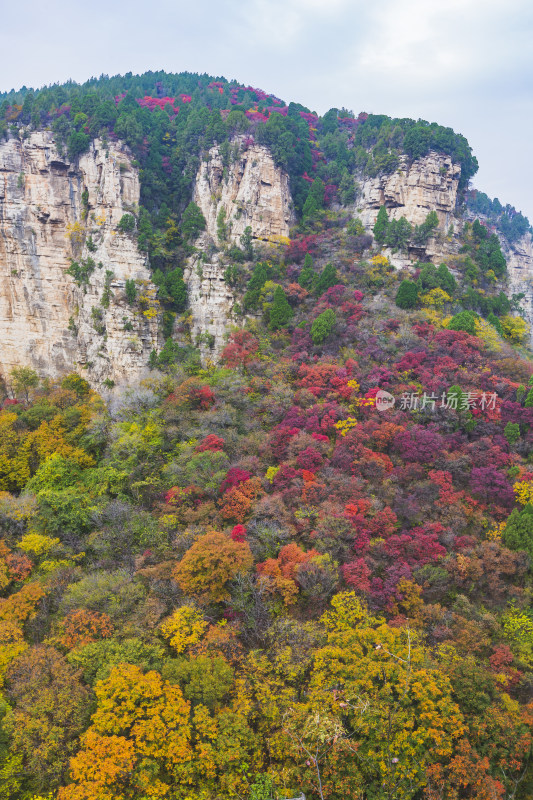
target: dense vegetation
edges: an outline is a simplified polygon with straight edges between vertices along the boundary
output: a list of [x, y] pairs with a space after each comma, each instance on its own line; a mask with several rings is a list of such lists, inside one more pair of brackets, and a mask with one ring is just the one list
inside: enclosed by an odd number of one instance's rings
[[395, 171], [399, 165], [399, 155], [404, 151], [412, 160], [425, 156], [432, 150], [450, 155], [453, 161], [461, 165], [461, 173], [460, 186], [465, 187], [478, 169], [478, 164], [465, 137], [454, 133], [452, 129], [421, 120], [416, 121], [409, 119], [392, 119], [384, 115], [369, 115], [362, 126], [356, 132], [355, 143], [358, 148], [356, 155], [358, 163], [370, 174]]
[[[314, 211], [290, 246], [242, 261], [227, 275], [252, 318], [229, 335], [220, 366], [202, 369], [192, 344], [184, 354], [171, 339], [150, 380], [104, 401], [78, 376], [43, 382], [30, 369], [15, 369], [6, 381], [0, 421], [0, 676], [3, 687], [0, 764], [0, 798], [119, 799], [139, 798], [290, 797], [303, 790], [309, 798], [384, 800], [504, 799], [530, 797], [533, 658], [532, 572], [533, 554], [533, 364], [519, 355], [526, 328], [485, 277], [499, 261], [488, 232], [479, 222], [466, 230], [464, 251], [447, 265], [419, 264], [414, 272], [397, 272], [353, 222], [327, 211]], [[492, 323], [463, 304], [469, 289], [495, 303]], [[395, 397], [395, 407], [378, 411], [378, 389]]]
[[472, 190], [466, 193], [466, 205], [468, 209], [476, 215], [481, 215], [486, 218], [491, 225], [506, 237], [509, 242], [513, 243], [519, 239], [525, 234], [532, 231], [531, 225], [528, 219], [509, 204], [504, 207], [496, 197], [493, 201], [484, 193], [477, 190]]

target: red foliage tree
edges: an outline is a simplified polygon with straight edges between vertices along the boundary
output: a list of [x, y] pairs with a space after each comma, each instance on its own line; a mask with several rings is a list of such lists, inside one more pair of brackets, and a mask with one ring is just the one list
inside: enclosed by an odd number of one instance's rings
[[221, 357], [224, 364], [231, 368], [241, 368], [244, 372], [254, 358], [259, 349], [259, 341], [254, 335], [244, 330], [234, 331], [230, 336], [228, 343], [222, 352]]
[[220, 494], [222, 495], [233, 488], [245, 482], [251, 478], [251, 473], [238, 467], [231, 467], [228, 471], [220, 487]]
[[217, 452], [223, 450], [225, 443], [224, 439], [214, 434], [210, 434], [202, 440], [195, 448], [195, 452], [198, 453], [209, 451]]

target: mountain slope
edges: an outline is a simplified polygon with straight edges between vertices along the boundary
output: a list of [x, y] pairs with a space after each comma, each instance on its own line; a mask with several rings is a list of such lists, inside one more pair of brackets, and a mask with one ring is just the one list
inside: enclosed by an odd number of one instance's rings
[[[13, 167], [4, 183], [1, 242], [38, 223], [35, 241], [46, 243], [55, 218], [55, 282], [72, 295], [56, 314], [78, 302], [81, 321], [90, 319], [95, 333], [69, 331], [73, 349], [83, 337], [113, 365], [124, 357], [115, 344], [148, 330], [142, 354], [124, 367], [133, 385], [108, 392], [103, 368], [63, 376], [43, 361], [43, 373], [19, 368], [7, 373], [0, 422], [0, 679], [2, 683], [0, 767], [4, 797], [61, 800], [147, 798], [310, 798], [384, 800], [527, 800], [533, 792], [531, 757], [533, 646], [531, 596], [533, 553], [533, 363], [511, 273], [529, 233], [511, 211], [476, 205], [466, 190], [475, 162], [464, 139], [433, 125], [334, 111], [319, 119], [307, 109], [214, 78], [157, 74], [50, 88], [30, 101], [10, 96], [2, 113], [17, 116], [0, 151], [26, 155], [21, 187]], [[19, 233], [20, 280], [53, 261]], [[35, 113], [58, 130], [23, 132]], [[40, 169], [29, 169], [36, 142], [47, 143]], [[57, 233], [78, 222], [81, 236], [77, 243]], [[20, 224], [5, 212], [19, 203]], [[49, 197], [49, 215], [35, 195]], [[119, 334], [110, 324], [124, 316]]]

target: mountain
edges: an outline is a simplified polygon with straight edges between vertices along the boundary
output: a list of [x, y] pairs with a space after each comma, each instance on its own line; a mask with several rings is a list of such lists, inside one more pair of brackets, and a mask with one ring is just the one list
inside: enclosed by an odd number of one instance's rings
[[[204, 358], [220, 352], [227, 323], [240, 321], [234, 312], [239, 292], [223, 278], [227, 268], [246, 262], [239, 240], [249, 226], [252, 242], [287, 245], [290, 235], [315, 234], [322, 225], [310, 225], [312, 204], [339, 216], [336, 225], [353, 217], [371, 234], [380, 206], [385, 205], [392, 223], [385, 243], [391, 264], [407, 270], [419, 261], [449, 262], [465, 292], [454, 304], [488, 314], [487, 294], [523, 295], [522, 312], [529, 322], [533, 317], [532, 295], [528, 278], [533, 268], [530, 222], [512, 208], [466, 188], [478, 165], [465, 138], [434, 123], [332, 110], [320, 118], [299, 104], [284, 102], [259, 90], [203, 75], [150, 73], [143, 75], [108, 78], [3, 96], [0, 108], [0, 169], [3, 175], [0, 253], [2, 276], [0, 323], [4, 339], [0, 367], [6, 375], [14, 365], [27, 365], [55, 377], [74, 367], [99, 387], [138, 379], [180, 326], [174, 319], [187, 308], [192, 317], [190, 345], [200, 344]], [[460, 258], [465, 223], [477, 218], [498, 237], [508, 268], [494, 277], [468, 277]], [[183, 215], [192, 201], [207, 221], [200, 242], [196, 237], [204, 229], [183, 230]], [[438, 224], [420, 239], [411, 228], [422, 226], [431, 211], [437, 214]], [[404, 232], [394, 232], [401, 218]]]
[[533, 362], [530, 349], [532, 237], [528, 219], [469, 186], [478, 165], [465, 138], [438, 124], [332, 109], [321, 118], [307, 108], [212, 75], [146, 73], [0, 95], [0, 327], [2, 331], [0, 441], [0, 794], [8, 800], [112, 800], [305, 797], [333, 800], [526, 800], [532, 796], [533, 565]]

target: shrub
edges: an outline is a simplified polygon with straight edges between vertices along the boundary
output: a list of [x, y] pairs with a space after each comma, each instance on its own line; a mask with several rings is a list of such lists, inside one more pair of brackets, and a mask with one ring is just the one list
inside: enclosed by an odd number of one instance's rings
[[135, 219], [132, 214], [126, 213], [121, 218], [119, 222], [117, 227], [119, 231], [123, 233], [127, 233], [133, 231], [135, 227]]
[[472, 335], [476, 335], [476, 324], [477, 314], [471, 311], [461, 311], [452, 318], [447, 325], [448, 329], [458, 331], [463, 331]]
[[513, 445], [519, 440], [520, 436], [520, 428], [518, 424], [512, 422], [508, 422], [505, 427], [504, 434], [509, 444]]
[[520, 317], [507, 315], [501, 318], [501, 325], [503, 332], [503, 334], [511, 343], [518, 344], [522, 343], [525, 339], [528, 332], [528, 324]]

